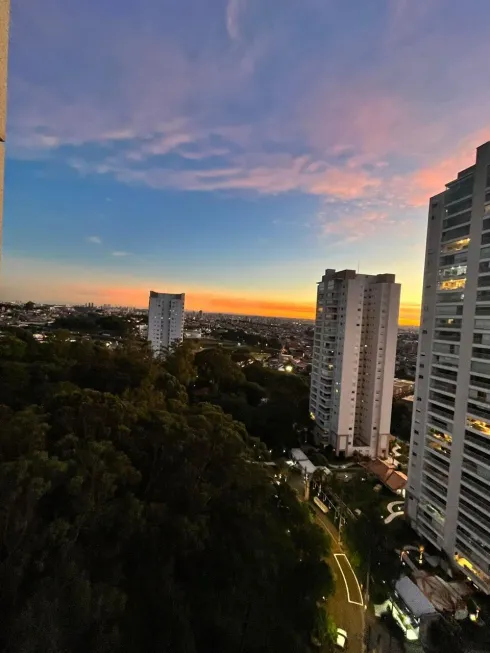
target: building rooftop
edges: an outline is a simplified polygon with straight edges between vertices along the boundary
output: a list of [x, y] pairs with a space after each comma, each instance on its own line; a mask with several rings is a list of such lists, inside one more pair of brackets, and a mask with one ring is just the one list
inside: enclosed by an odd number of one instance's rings
[[398, 580], [395, 585], [395, 590], [416, 618], [426, 615], [436, 614], [436, 610], [432, 604], [417, 586], [409, 577], [405, 576]]

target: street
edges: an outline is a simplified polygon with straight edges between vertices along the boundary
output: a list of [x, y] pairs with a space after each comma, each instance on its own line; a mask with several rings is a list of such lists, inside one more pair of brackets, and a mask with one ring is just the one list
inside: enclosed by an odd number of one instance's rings
[[[328, 562], [335, 578], [335, 593], [329, 600], [327, 604], [327, 611], [334, 621], [337, 627], [343, 628], [348, 633], [348, 649], [350, 653], [362, 653], [363, 649], [364, 623], [364, 612], [362, 592], [358, 580], [345, 552], [340, 543], [337, 529], [319, 509], [315, 508], [315, 517], [317, 522], [327, 533], [330, 537], [331, 543], [331, 553]], [[290, 474], [289, 483], [297, 493], [300, 500], [304, 500], [304, 486], [302, 477]]]
[[364, 621], [364, 611], [362, 593], [356, 576], [350, 564], [347, 556], [338, 541], [338, 532], [334, 525], [328, 520], [327, 516], [316, 510], [316, 522], [330, 535], [331, 545], [331, 554], [328, 560], [336, 581], [335, 592], [328, 602], [327, 607], [328, 614], [332, 617], [336, 625], [346, 630], [348, 634], [349, 651], [353, 653], [362, 653], [363, 649]]

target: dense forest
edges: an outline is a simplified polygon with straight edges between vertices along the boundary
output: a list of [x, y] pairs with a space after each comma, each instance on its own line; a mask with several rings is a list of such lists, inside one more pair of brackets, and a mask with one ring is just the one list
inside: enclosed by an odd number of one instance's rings
[[323, 598], [332, 590], [332, 576], [324, 559], [329, 543], [286, 484], [276, 484], [263, 463], [268, 457], [267, 447], [256, 435], [270, 436], [275, 443], [284, 420], [295, 419], [294, 427], [286, 425], [286, 438], [298, 437], [305, 423], [301, 392], [293, 376], [277, 377], [255, 364], [242, 369], [220, 350], [196, 352], [183, 345], [164, 362], [153, 361], [144, 343], [129, 342], [114, 349], [86, 340], [73, 341], [63, 332], [54, 333], [40, 344], [22, 330], [0, 334], [0, 496], [0, 651], [15, 653], [97, 653], [306, 652], [329, 638]]

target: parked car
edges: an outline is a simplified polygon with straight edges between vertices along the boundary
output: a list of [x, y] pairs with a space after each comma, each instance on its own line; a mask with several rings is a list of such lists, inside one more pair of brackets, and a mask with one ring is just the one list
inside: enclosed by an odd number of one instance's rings
[[345, 651], [347, 648], [347, 632], [341, 628], [337, 628], [337, 631], [335, 645], [336, 650], [341, 651]]

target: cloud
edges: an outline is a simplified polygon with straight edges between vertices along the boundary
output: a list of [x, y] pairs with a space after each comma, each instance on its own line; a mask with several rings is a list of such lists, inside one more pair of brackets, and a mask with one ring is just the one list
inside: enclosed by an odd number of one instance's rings
[[124, 257], [129, 256], [129, 252], [123, 251], [113, 251], [112, 254], [112, 256], [117, 257]]
[[110, 174], [120, 181], [141, 184], [154, 188], [176, 188], [189, 191], [229, 191], [252, 192], [260, 194], [275, 194], [295, 191], [299, 191], [314, 195], [346, 200], [360, 198], [372, 195], [382, 185], [380, 179], [359, 167], [345, 166], [334, 166], [324, 161], [316, 161], [308, 156], [293, 156], [286, 154], [259, 154], [250, 156], [236, 155], [227, 157], [220, 167], [205, 166], [186, 169], [164, 167], [150, 158], [146, 159], [146, 167], [134, 166], [128, 157], [110, 158], [98, 163], [78, 158], [69, 160], [70, 165], [83, 175], [94, 174]]
[[226, 11], [226, 21], [227, 31], [230, 38], [234, 41], [239, 39], [240, 37], [239, 20], [244, 0], [228, 0]]
[[97, 245], [101, 245], [102, 243], [102, 239], [98, 236], [94, 236], [96, 235], [87, 237], [87, 242], [92, 243]]
[[372, 235], [380, 228], [392, 224], [397, 224], [394, 220], [390, 218], [387, 212], [367, 210], [353, 206], [344, 206], [340, 211], [329, 213], [328, 209], [320, 212], [317, 217], [324, 235], [330, 235], [338, 237], [342, 242], [351, 242], [363, 239]]
[[[298, 192], [329, 200], [369, 201], [366, 217], [346, 213], [320, 227], [335, 236], [345, 226], [350, 233], [403, 218], [402, 212], [423, 205], [469, 159], [475, 146], [483, 141], [487, 117], [483, 109], [490, 101], [490, 87], [480, 83], [486, 73], [486, 20], [470, 21], [471, 12], [454, 3], [444, 11], [443, 21], [427, 19], [438, 12], [441, 0], [381, 0], [367, 11], [362, 25], [353, 24], [351, 10], [342, 3], [326, 3], [319, 0], [281, 0], [272, 12], [264, 3], [236, 0], [219, 3], [183, 0], [177, 9], [170, 0], [147, 0], [123, 11], [115, 22], [106, 2], [93, 7], [75, 0], [19, 0], [13, 10], [11, 72], [9, 82], [9, 156], [27, 158], [42, 157], [69, 165], [83, 175], [109, 175], [122, 183], [146, 185], [152, 188], [267, 195]], [[453, 145], [466, 139], [461, 151]], [[461, 44], [457, 53], [452, 43]]]

